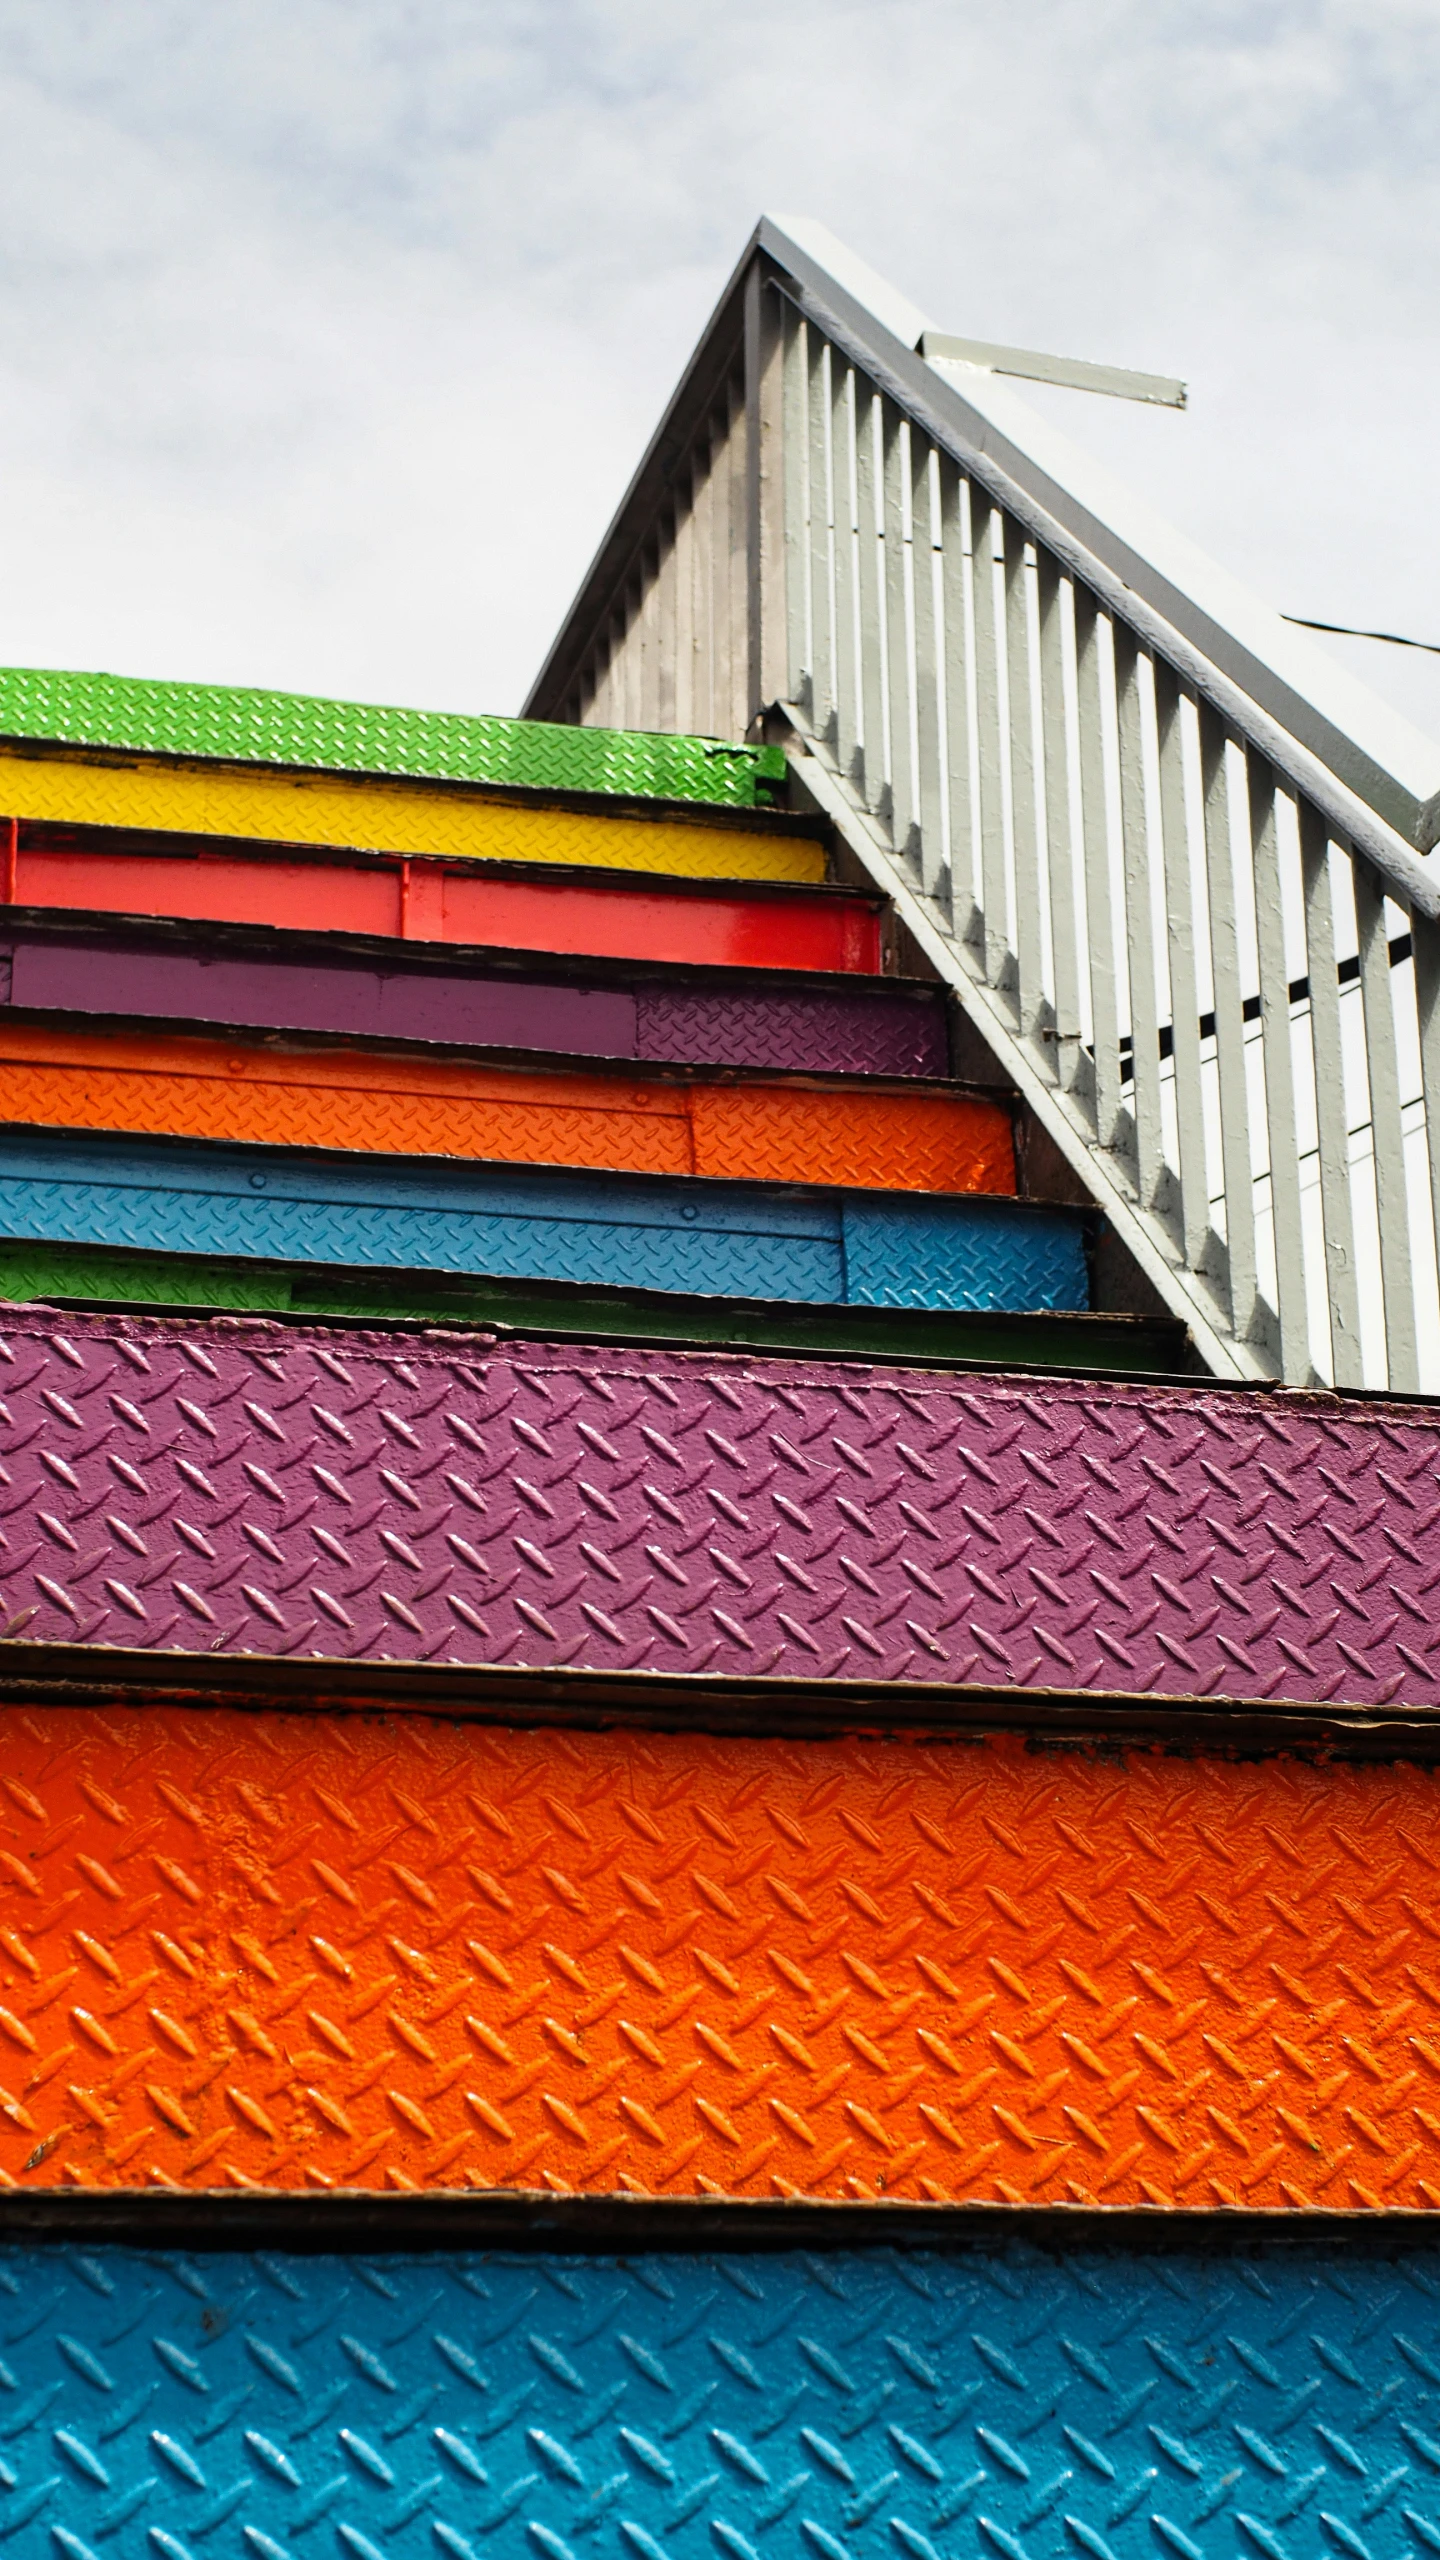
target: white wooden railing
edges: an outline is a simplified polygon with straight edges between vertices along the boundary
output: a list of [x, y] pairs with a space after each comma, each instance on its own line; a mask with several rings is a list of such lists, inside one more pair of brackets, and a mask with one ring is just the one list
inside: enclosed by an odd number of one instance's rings
[[1184, 1315], [1219, 1374], [1440, 1390], [1440, 882], [1423, 850], [1434, 816], [1270, 665], [1116, 537], [998, 434], [976, 435], [963, 392], [774, 232], [760, 235], [721, 315], [690, 416], [672, 411], [669, 454], [616, 519], [625, 574], [585, 593], [529, 708], [620, 725], [753, 733], [758, 714], [789, 741], [796, 775], [878, 879], [1162, 1297]]

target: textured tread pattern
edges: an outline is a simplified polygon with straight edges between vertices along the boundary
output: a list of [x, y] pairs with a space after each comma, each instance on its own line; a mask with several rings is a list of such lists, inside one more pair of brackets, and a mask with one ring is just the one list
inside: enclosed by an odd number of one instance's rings
[[98, 2550], [259, 2560], [317, 2549], [340, 2560], [500, 2551], [694, 2560], [976, 2553], [986, 2559], [1253, 2559], [1406, 2560], [1440, 2546], [1435, 2251], [1352, 2251], [1317, 2237], [1247, 2256], [990, 2247], [955, 2254], [406, 2258], [5, 2252], [0, 2342], [25, 2368], [7, 2423], [6, 2519], [23, 2560]]
[[[0, 1115], [5, 1121], [394, 1154], [433, 1154], [659, 1173], [928, 1192], [1015, 1194], [1014, 1153], [1009, 1113], [992, 1102], [968, 1096], [815, 1089], [798, 1085], [693, 1086], [400, 1058], [347, 1050], [287, 1052], [197, 1038], [121, 1035], [5, 1023], [0, 1016]], [[877, 1248], [887, 1270], [895, 1265], [887, 1234]]]
[[[117, 1137], [0, 1132], [0, 1232], [17, 1239], [446, 1271], [730, 1296], [867, 1304], [865, 1226], [872, 1217], [894, 1224], [894, 1196], [734, 1184], [628, 1180], [622, 1175], [324, 1155]], [[1073, 1214], [972, 1194], [927, 1202], [906, 1236], [914, 1277], [900, 1261], [883, 1274], [886, 1304], [1001, 1311], [1074, 1310], [1089, 1303], [1082, 1222]], [[859, 1277], [847, 1286], [846, 1265], [853, 1256]]]
[[0, 1812], [0, 2176], [21, 2183], [463, 2186], [1246, 2207], [1440, 2207], [1440, 1960], [1433, 1912], [1440, 1778], [1421, 1768], [1034, 1755], [1014, 1741], [969, 1746], [512, 1731], [421, 1719], [184, 1712], [159, 1705], [128, 1714], [11, 1710]]
[[958, 1379], [696, 1353], [463, 1344], [197, 1321], [52, 1316], [18, 1312], [8, 1334], [4, 1603], [35, 1635], [136, 1645], [760, 1675], [773, 1672], [1220, 1696], [1437, 1704], [1437, 1421], [1428, 1410], [1194, 1389]]
[[0, 671], [0, 736], [180, 757], [546, 789], [753, 806], [784, 781], [784, 751], [703, 739], [401, 709], [246, 688], [150, 681], [99, 674], [8, 667]]
[[657, 1059], [684, 1059], [695, 1064], [789, 1068], [807, 1071], [944, 1078], [949, 1071], [944, 1005], [921, 993], [868, 1001], [837, 995], [798, 997], [788, 992], [763, 997], [647, 988], [637, 994], [639, 1055]]
[[496, 799], [459, 789], [212, 768], [105, 764], [0, 750], [0, 799], [5, 815], [23, 819], [432, 856], [578, 865], [679, 876], [818, 883], [825, 878], [825, 850], [809, 837], [675, 818], [645, 818]]
[[658, 984], [571, 982], [406, 964], [398, 954], [383, 968], [333, 957], [320, 942], [301, 947], [295, 958], [253, 957], [206, 945], [140, 944], [11, 932], [11, 1002], [19, 1007], [510, 1048], [709, 1066], [944, 1080], [949, 1066], [943, 1001], [926, 989], [903, 988], [862, 995], [781, 985], [772, 994], [731, 988], [711, 993], [685, 977]]

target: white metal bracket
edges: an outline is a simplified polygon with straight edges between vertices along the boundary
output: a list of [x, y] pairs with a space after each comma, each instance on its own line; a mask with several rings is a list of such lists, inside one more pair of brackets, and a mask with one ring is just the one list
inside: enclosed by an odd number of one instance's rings
[[926, 329], [919, 338], [916, 351], [930, 363], [958, 364], [977, 370], [1183, 410], [1187, 405], [1187, 384], [1179, 379], [1006, 346]]

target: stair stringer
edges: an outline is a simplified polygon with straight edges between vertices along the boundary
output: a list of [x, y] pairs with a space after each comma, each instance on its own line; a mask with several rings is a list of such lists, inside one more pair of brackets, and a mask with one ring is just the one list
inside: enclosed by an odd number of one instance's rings
[[821, 742], [808, 733], [801, 711], [786, 704], [778, 707], [790, 730], [784, 742], [794, 782], [831, 823], [871, 880], [890, 898], [898, 917], [994, 1056], [1040, 1126], [1044, 1128], [1163, 1304], [1189, 1327], [1197, 1353], [1214, 1376], [1241, 1382], [1269, 1382], [1277, 1371], [1260, 1348], [1235, 1336], [1220, 1298], [1178, 1260], [1162, 1219], [1138, 1200], [1118, 1151], [1100, 1147], [1072, 1099], [1044, 1074], [1006, 1016], [1005, 999], [971, 970], [938, 902], [916, 887], [913, 875], [887, 843], [881, 822], [868, 812]]

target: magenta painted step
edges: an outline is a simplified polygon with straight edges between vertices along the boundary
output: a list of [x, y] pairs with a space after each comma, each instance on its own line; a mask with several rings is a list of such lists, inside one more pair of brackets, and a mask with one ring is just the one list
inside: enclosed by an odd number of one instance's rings
[[224, 1320], [188, 1322], [16, 1311], [5, 1335], [0, 1580], [7, 1632], [35, 1641], [400, 1661], [1016, 1685], [1256, 1699], [1440, 1702], [1439, 1416], [1432, 1410], [1285, 1393], [1020, 1381], [746, 1357], [550, 1346]]
[[384, 960], [333, 947], [336, 938], [272, 933], [263, 951], [221, 934], [66, 933], [11, 923], [0, 946], [0, 1000], [27, 1009], [488, 1047], [666, 1063], [939, 1078], [950, 1072], [943, 991], [882, 980], [806, 983], [781, 976], [679, 969], [626, 972], [567, 962], [562, 977], [533, 962], [538, 974], [478, 953], [461, 965], [447, 948], [443, 965], [390, 952]]

